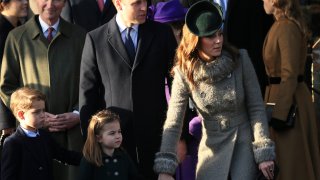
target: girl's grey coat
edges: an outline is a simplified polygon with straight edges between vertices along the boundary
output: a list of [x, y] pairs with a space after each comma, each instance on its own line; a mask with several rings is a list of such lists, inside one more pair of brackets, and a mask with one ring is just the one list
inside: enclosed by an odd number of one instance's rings
[[177, 165], [176, 146], [180, 136], [183, 123], [183, 116], [188, 103], [188, 98], [191, 97], [196, 105], [198, 112], [202, 117], [203, 132], [203, 136], [199, 146], [198, 159], [198, 163], [196, 173], [196, 180], [227, 180], [229, 173], [232, 179], [238, 179], [249, 180], [254, 179], [258, 169], [258, 162], [275, 159], [273, 142], [268, 138], [268, 127], [265, 113], [265, 109], [255, 72], [246, 51], [241, 49], [238, 60], [233, 61], [227, 53], [224, 51], [222, 57], [210, 63], [201, 62], [199, 67], [195, 70], [194, 75], [195, 82], [199, 85], [193, 89], [182, 71], [176, 67], [174, 70], [175, 74], [172, 89], [172, 94], [167, 115], [167, 119], [164, 126], [161, 150], [156, 156], [154, 168], [156, 172], [174, 174]]

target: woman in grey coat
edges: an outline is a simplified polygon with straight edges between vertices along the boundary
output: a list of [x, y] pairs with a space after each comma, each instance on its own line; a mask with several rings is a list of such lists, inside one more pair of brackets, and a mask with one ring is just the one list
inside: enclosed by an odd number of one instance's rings
[[275, 155], [274, 150], [274, 144], [269, 138], [265, 109], [256, 75], [246, 50], [239, 50], [223, 44], [222, 23], [222, 13], [220, 7], [207, 1], [200, 1], [192, 6], [186, 14], [186, 24], [183, 29], [183, 37], [176, 54], [176, 63], [173, 69], [174, 78], [172, 88], [172, 94], [163, 131], [162, 143], [160, 152], [156, 154], [154, 169], [159, 174], [159, 180], [171, 180], [178, 163], [176, 152], [176, 146], [180, 136], [183, 123], [183, 116], [187, 106], [189, 97], [193, 100], [199, 114], [202, 118], [203, 134], [199, 147], [196, 180], [254, 180], [260, 168], [266, 179], [273, 179], [273, 172]]

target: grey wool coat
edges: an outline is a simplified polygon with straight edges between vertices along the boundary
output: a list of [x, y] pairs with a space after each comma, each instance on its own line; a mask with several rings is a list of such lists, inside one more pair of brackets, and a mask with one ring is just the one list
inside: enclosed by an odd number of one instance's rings
[[186, 77], [177, 66], [174, 70], [175, 73], [172, 88], [172, 94], [163, 131], [162, 143], [160, 151], [156, 156], [154, 170], [159, 173], [164, 173], [173, 174], [177, 166], [176, 145], [180, 136], [183, 123], [183, 116], [188, 103], [188, 97], [192, 98], [199, 114], [203, 118], [202, 125], [202, 132], [203, 136], [199, 146], [198, 161], [196, 172], [196, 180], [227, 180], [229, 173], [233, 180], [250, 180], [255, 178], [258, 170], [258, 163], [275, 159], [274, 147], [274, 143], [269, 139], [268, 128], [263, 100], [260, 91], [256, 75], [246, 50], [240, 50], [239, 56], [236, 60], [232, 60], [230, 55], [224, 51], [222, 56], [214, 61], [209, 63], [201, 62], [194, 72], [194, 79], [197, 84], [197, 87], [192, 88]]

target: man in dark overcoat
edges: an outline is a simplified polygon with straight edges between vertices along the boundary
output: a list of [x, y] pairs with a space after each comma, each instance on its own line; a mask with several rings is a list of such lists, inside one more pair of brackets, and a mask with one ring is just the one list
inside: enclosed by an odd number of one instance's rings
[[67, 0], [66, 4], [62, 11], [61, 16], [66, 20], [72, 23], [79, 25], [87, 30], [88, 32], [104, 24], [113, 18], [113, 17], [116, 13], [116, 10], [111, 0], [101, 0], [105, 3], [104, 4], [103, 8], [99, 9], [98, 2], [99, 0]]
[[[170, 27], [166, 25], [151, 21], [146, 21], [147, 0], [114, 0], [113, 2], [117, 10], [117, 15], [106, 24], [88, 33], [86, 39], [82, 57], [80, 76], [80, 95], [79, 99], [80, 113], [80, 118], [82, 125], [82, 129], [85, 136], [88, 125], [88, 121], [93, 114], [100, 110], [105, 108], [114, 107], [120, 116], [122, 132], [124, 138], [123, 145], [131, 157], [138, 165], [138, 169], [147, 180], [152, 180], [157, 178], [152, 169], [155, 151], [156, 153], [159, 149], [163, 124], [167, 107], [165, 95], [165, 78], [169, 73], [176, 47], [176, 41]], [[132, 56], [128, 42], [135, 51]]]

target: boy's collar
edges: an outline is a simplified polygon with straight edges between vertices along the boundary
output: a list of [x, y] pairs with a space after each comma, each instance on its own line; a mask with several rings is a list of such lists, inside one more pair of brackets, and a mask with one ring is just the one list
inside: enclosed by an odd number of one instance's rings
[[38, 128], [36, 131], [32, 131], [24, 128], [21, 126], [20, 126], [23, 131], [27, 137], [36, 137], [40, 135], [39, 132]]

